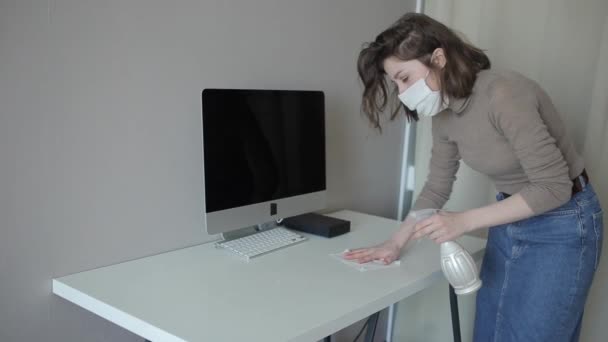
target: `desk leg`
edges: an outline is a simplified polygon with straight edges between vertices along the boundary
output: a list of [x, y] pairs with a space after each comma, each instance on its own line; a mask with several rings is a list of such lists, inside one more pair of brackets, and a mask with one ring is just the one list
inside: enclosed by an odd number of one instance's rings
[[459, 318], [459, 314], [457, 297], [454, 291], [454, 289], [450, 284], [449, 289], [449, 293], [451, 313], [452, 326], [454, 342], [461, 342], [461, 335]]
[[393, 303], [389, 308], [388, 311], [387, 324], [386, 333], [386, 337], [385, 341], [388, 342], [393, 342], [394, 323], [396, 314], [397, 307], [397, 303]]
[[373, 342], [377, 325], [378, 320], [379, 318], [380, 312], [378, 312], [370, 316], [370, 320], [367, 327], [366, 336], [364, 341], [367, 342]]

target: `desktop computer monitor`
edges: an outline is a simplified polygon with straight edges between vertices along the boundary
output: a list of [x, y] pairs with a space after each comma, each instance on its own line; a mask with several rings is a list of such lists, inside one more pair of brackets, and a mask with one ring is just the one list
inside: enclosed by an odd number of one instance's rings
[[223, 233], [304, 213], [322, 209], [326, 206], [325, 112], [324, 93], [319, 91], [268, 90], [220, 89], [205, 89], [202, 93], [202, 109], [206, 229], [209, 234]]

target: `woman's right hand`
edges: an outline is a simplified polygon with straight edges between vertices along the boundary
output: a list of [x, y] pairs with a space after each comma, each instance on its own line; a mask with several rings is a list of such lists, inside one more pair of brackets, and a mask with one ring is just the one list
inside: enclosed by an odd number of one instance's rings
[[356, 249], [343, 254], [344, 259], [355, 261], [361, 263], [366, 263], [371, 261], [378, 260], [385, 264], [389, 264], [399, 258], [401, 249], [398, 243], [392, 239], [390, 239], [376, 246], [365, 248]]

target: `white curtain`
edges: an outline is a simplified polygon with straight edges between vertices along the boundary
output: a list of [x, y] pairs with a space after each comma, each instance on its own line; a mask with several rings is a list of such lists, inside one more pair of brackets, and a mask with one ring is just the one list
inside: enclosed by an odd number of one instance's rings
[[[485, 50], [495, 68], [516, 70], [539, 82], [549, 94], [560, 111], [578, 150], [585, 156], [586, 167], [604, 208], [608, 210], [608, 77], [608, 0], [427, 0], [424, 12], [456, 30], [477, 46]], [[396, 341], [441, 341], [451, 339], [449, 315], [442, 313], [448, 310], [444, 286], [438, 286], [399, 306], [396, 321]], [[600, 267], [587, 303], [581, 341], [604, 341], [608, 331], [605, 319], [608, 315], [608, 296], [601, 290], [608, 288], [608, 252], [604, 251]], [[483, 205], [493, 200], [495, 190], [487, 178], [462, 165], [457, 177], [452, 197], [445, 207], [452, 210], [460, 210]], [[416, 140], [416, 197], [423, 184], [427, 173], [431, 147], [430, 122], [423, 120], [417, 125]], [[461, 297], [461, 320], [463, 328], [463, 341], [470, 340], [474, 308], [474, 297]], [[416, 314], [416, 309], [423, 313], [441, 312], [439, 323], [429, 323], [428, 318]]]

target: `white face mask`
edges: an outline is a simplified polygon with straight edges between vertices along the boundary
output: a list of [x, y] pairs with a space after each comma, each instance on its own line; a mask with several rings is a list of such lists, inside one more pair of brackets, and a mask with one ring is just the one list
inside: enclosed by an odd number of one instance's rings
[[440, 91], [434, 91], [427, 85], [425, 81], [429, 74], [428, 71], [426, 76], [418, 80], [403, 92], [398, 95], [401, 102], [408, 108], [413, 111], [415, 110], [420, 115], [430, 117], [446, 109], [448, 105], [447, 98], [445, 102], [441, 100]]

